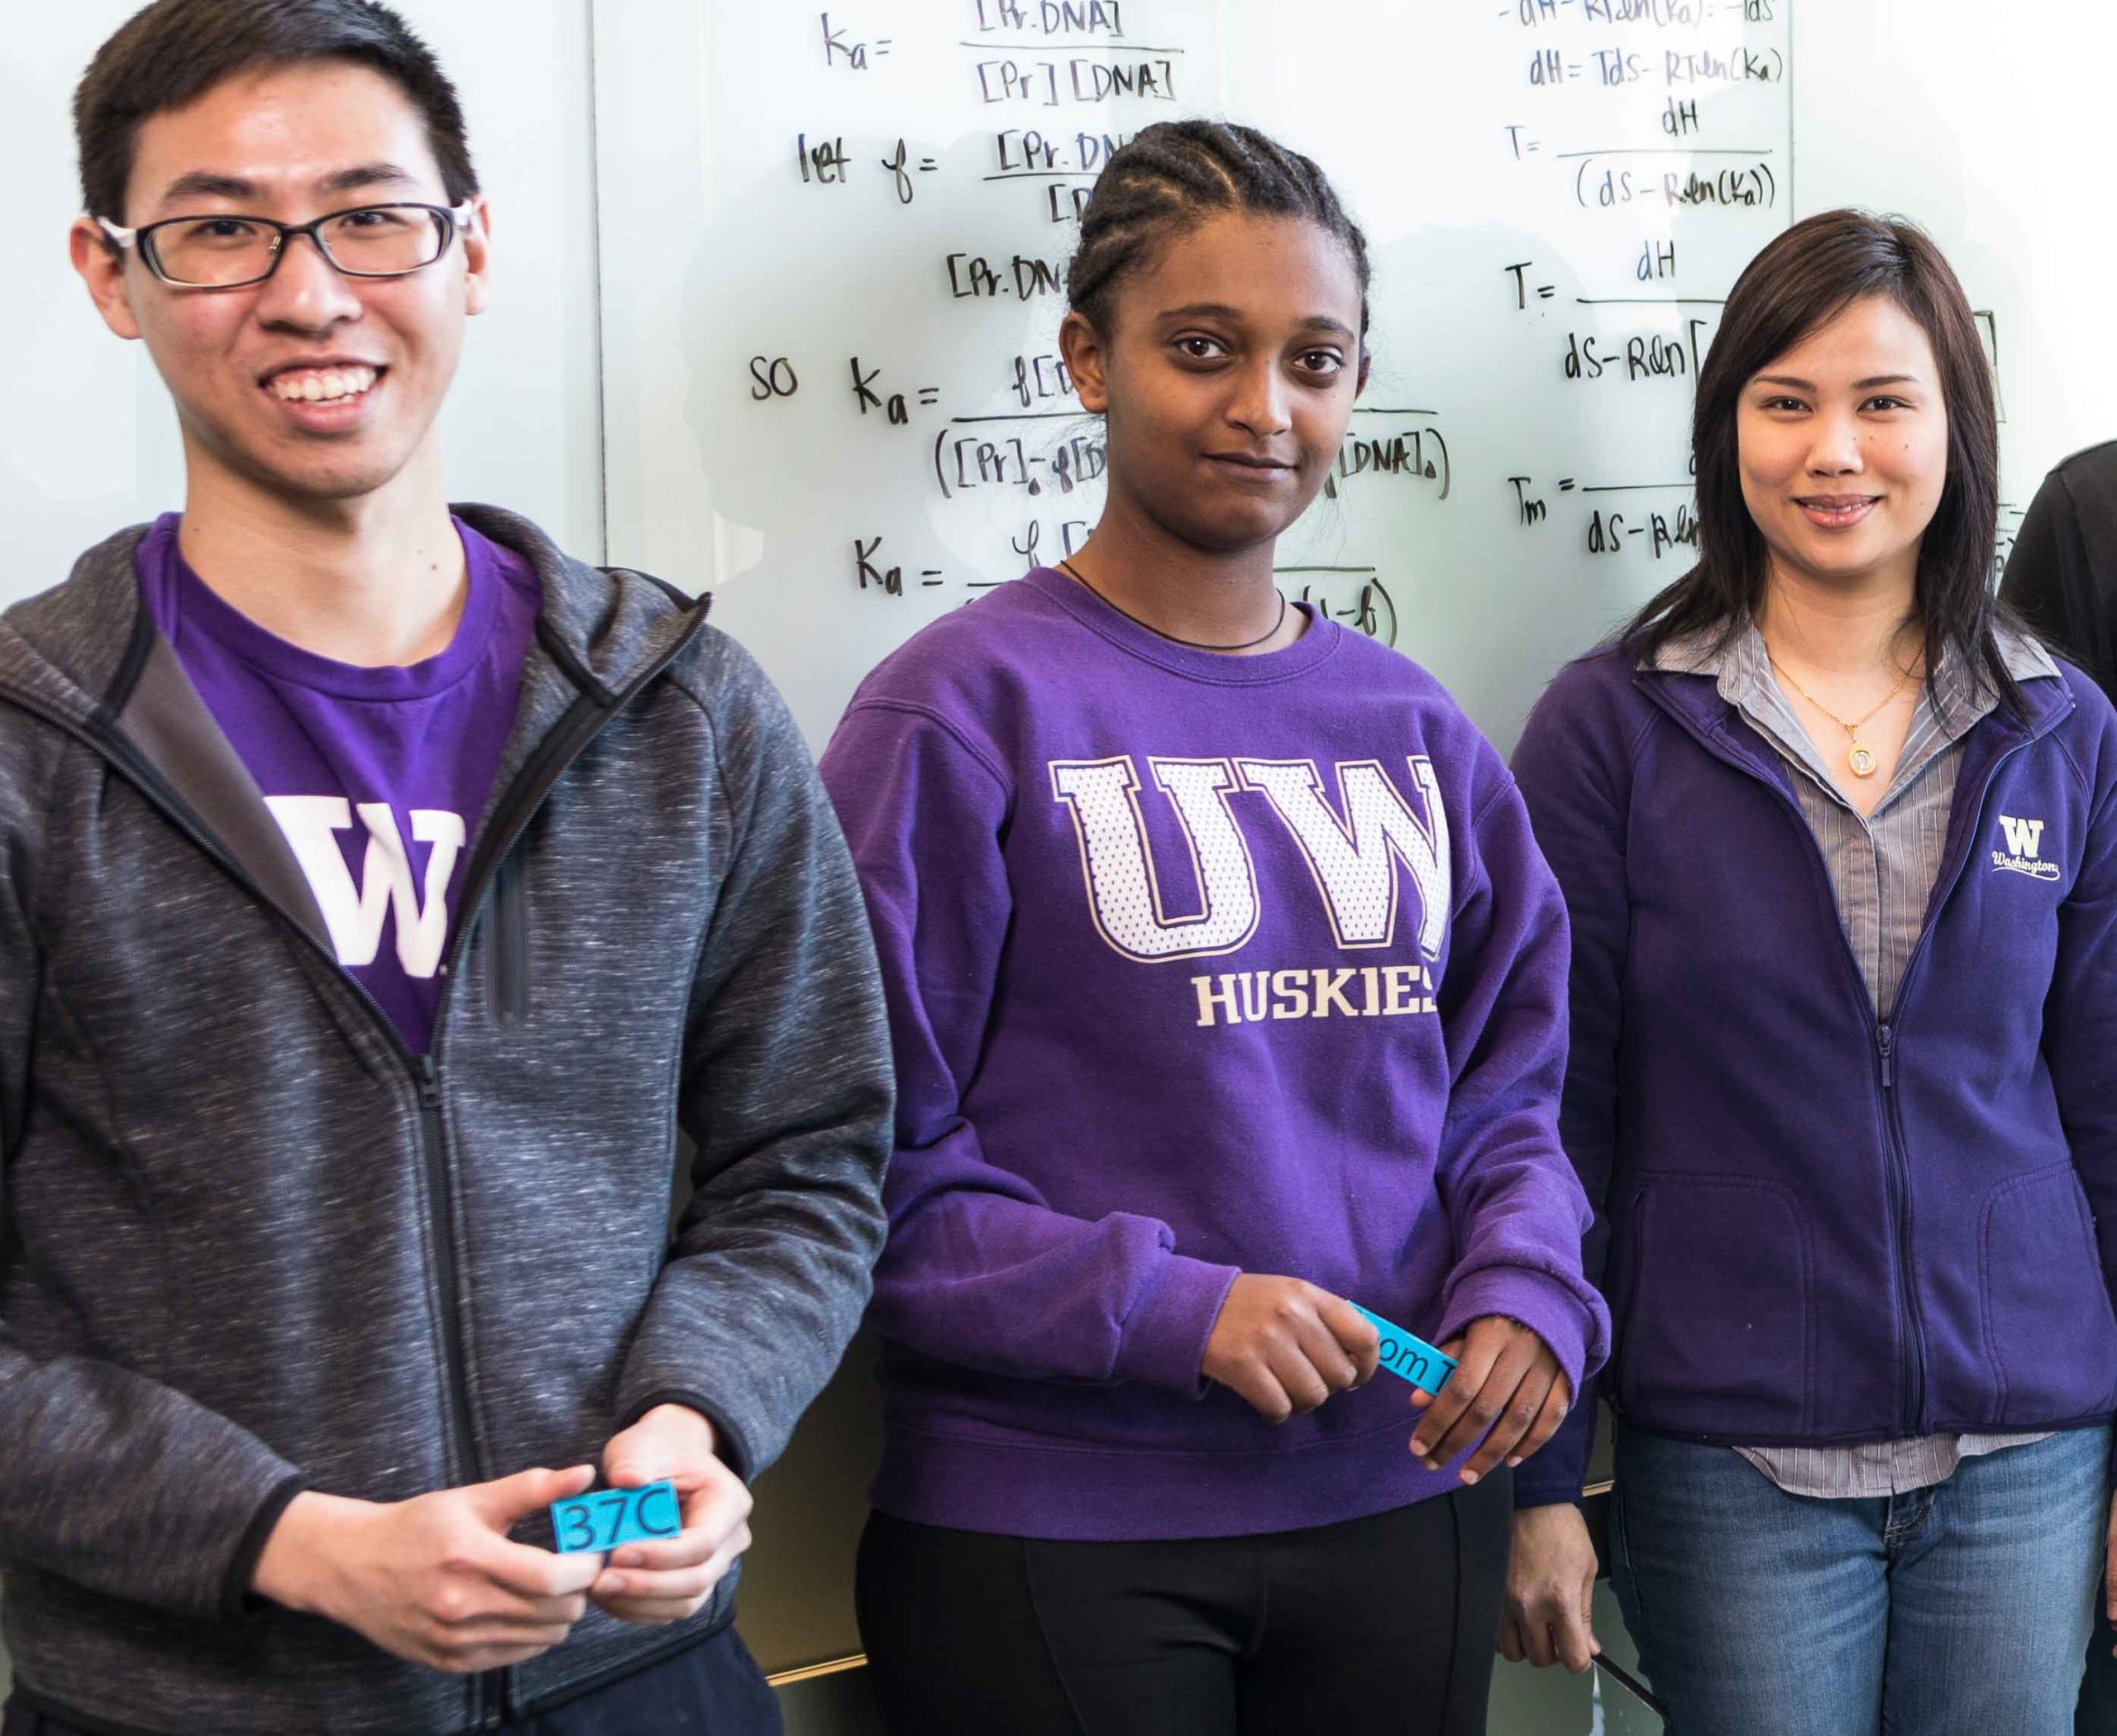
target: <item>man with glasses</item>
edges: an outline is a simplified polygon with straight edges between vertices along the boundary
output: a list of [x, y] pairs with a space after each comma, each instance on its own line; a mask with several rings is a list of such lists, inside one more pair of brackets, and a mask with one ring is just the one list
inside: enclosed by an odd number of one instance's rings
[[[75, 97], [85, 203], [72, 256], [109, 328], [144, 342], [174, 399], [188, 466], [184, 509], [89, 550], [65, 582], [0, 618], [0, 1569], [15, 1681], [6, 1734], [533, 1731], [539, 1736], [776, 1730], [772, 1697], [728, 1624], [753, 1476], [776, 1456], [858, 1321], [881, 1235], [890, 1073], [867, 926], [841, 842], [793, 724], [755, 667], [688, 601], [635, 573], [583, 567], [510, 513], [446, 504], [434, 428], [466, 326], [488, 300], [488, 229], [453, 89], [395, 13], [368, 0], [156, 0], [103, 45]], [[557, 1552], [548, 1503], [667, 1478], [678, 1496], [678, 1534], [605, 1554]], [[680, 1133], [693, 1141], [688, 1203], [670, 1220]]]

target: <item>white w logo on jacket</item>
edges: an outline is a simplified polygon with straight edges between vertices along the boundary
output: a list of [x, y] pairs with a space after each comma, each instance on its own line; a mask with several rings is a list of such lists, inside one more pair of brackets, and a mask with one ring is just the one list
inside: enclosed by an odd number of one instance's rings
[[2040, 835], [2044, 825], [2044, 821], [2000, 815], [2000, 821], [2010, 854], [2019, 857], [2033, 858], [2039, 854]]

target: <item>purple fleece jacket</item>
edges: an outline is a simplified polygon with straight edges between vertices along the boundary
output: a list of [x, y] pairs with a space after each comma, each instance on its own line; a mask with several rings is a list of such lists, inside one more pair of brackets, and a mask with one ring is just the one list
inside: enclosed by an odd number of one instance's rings
[[[2117, 714], [2078, 671], [2024, 681], [2020, 716], [2002, 705], [1966, 732], [1938, 879], [1892, 1008], [1878, 1020], [1784, 762], [1703, 675], [1640, 669], [1632, 652], [1608, 648], [1564, 670], [1529, 719], [1513, 766], [1573, 917], [1572, 1044], [1563, 1112], [1567, 1149], [1599, 1212], [1586, 1257], [1615, 1304], [1618, 1347], [1607, 1381], [1612, 1403], [1638, 1427], [1704, 1442], [1831, 1446], [1946, 1432], [2052, 1430], [2100, 1423], [2117, 1404]], [[1518, 1507], [1575, 1499], [1589, 1450], [1592, 1413], [1579, 1406], [1552, 1443], [1517, 1475]]]
[[1395, 653], [1321, 619], [1289, 649], [1245, 658], [1183, 649], [1139, 627], [1065, 576], [1042, 568], [928, 627], [863, 685], [822, 763], [865, 887], [889, 997], [900, 1095], [888, 1246], [877, 1275], [887, 1446], [874, 1498], [882, 1510], [929, 1524], [1050, 1538], [1125, 1539], [1235, 1535], [1335, 1523], [1460, 1486], [1411, 1458], [1408, 1389], [1385, 1377], [1276, 1428], [1199, 1371], [1205, 1344], [1233, 1279], [1242, 1270], [1303, 1277], [1439, 1341], [1489, 1313], [1523, 1321], [1553, 1346], [1575, 1389], [1604, 1356], [1608, 1316], [1579, 1265], [1586, 1206], [1555, 1131], [1565, 1044], [1566, 919], [1502, 759], [1429, 675]]

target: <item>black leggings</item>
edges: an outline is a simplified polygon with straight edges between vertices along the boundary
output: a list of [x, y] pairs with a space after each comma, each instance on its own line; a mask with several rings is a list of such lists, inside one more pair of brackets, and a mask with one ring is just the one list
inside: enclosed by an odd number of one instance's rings
[[872, 1514], [860, 1546], [857, 1579], [858, 1617], [886, 1728], [897, 1736], [1482, 1736], [1503, 1599], [1512, 1519], [1511, 1476], [1502, 1471], [1469, 1489], [1397, 1510], [1325, 1527], [1248, 1537], [1135, 1542], [1060, 1542], [951, 1530]]

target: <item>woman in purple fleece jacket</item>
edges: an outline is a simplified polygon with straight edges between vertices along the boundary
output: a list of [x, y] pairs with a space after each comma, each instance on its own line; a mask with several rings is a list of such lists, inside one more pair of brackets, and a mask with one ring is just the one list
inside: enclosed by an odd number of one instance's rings
[[[823, 763], [865, 885], [889, 992], [901, 1095], [889, 1246], [877, 1277], [888, 1442], [859, 1567], [859, 1616], [886, 1718], [896, 1732], [1481, 1732], [1508, 1544], [1510, 1468], [1542, 1444], [1603, 1353], [1607, 1318], [1578, 1265], [1585, 1203], [1557, 1141], [1567, 941], [1563, 908], [1504, 764], [1437, 685], [1412, 663], [1278, 594], [1272, 551], [1328, 474], [1366, 371], [1364, 245], [1314, 165], [1249, 130], [1197, 122], [1149, 127], [1111, 160], [1085, 215], [1062, 342], [1084, 407], [1107, 417], [1108, 505], [1085, 548], [932, 624], [861, 688]], [[1378, 1340], [1355, 1301], [1462, 1359], [1437, 1398], [1375, 1382]]]
[[[1619, 1418], [1610, 1544], [1616, 1588], [1646, 1671], [1681, 1736], [2057, 1736], [2071, 1729], [2110, 1509], [2108, 1419], [2117, 1400], [2117, 1323], [2110, 1299], [2117, 1211], [2117, 720], [2101, 694], [1996, 613], [1991, 596], [1999, 454], [1991, 378], [1971, 309], [1933, 243], [1909, 225], [1839, 210], [1799, 223], [1761, 253], [1734, 287], [1699, 380], [1694, 435], [1701, 559], [1616, 642], [1562, 672], [1528, 723], [1514, 767], [1573, 918], [1572, 1038], [1562, 1127], [1599, 1216], [1590, 1258], [1618, 1316], [1608, 1387]], [[1594, 1552], [1575, 1508], [1589, 1426], [1586, 1407], [1520, 1479], [1508, 1648], [1584, 1667]]]

